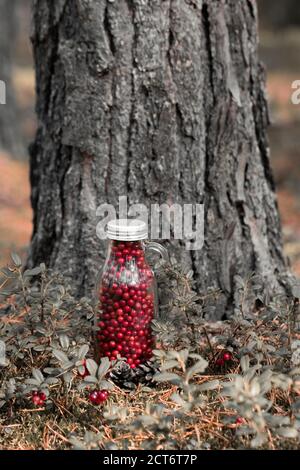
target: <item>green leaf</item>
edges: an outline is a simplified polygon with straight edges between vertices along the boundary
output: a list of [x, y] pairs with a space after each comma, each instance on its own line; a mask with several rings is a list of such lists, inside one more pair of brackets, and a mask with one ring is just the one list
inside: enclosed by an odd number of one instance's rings
[[62, 370], [63, 368], [65, 372], [66, 370], [74, 367], [74, 365], [71, 361], [68, 361], [61, 363]]
[[158, 373], [154, 375], [153, 380], [157, 382], [168, 382], [173, 383], [175, 384], [180, 383], [181, 379], [177, 374], [168, 372], [164, 372], [162, 373]]
[[102, 358], [98, 369], [98, 378], [101, 379], [105, 376], [108, 371], [110, 367], [110, 362], [108, 358], [107, 357], [103, 357], [105, 358]]
[[80, 375], [83, 376], [85, 373], [85, 367], [84, 365], [81, 365], [77, 366], [77, 369]]
[[66, 372], [68, 373], [64, 373], [63, 376], [64, 382], [69, 385], [73, 377], [73, 374], [70, 372]]
[[174, 368], [178, 366], [178, 361], [176, 360], [169, 360], [167, 361], [161, 365], [161, 369], [164, 370], [166, 370]]
[[260, 447], [267, 442], [268, 438], [267, 434], [265, 433], [258, 433], [255, 438], [251, 440], [251, 446], [252, 448], [256, 448]]
[[188, 358], [189, 354], [189, 350], [187, 349], [185, 349], [181, 351], [180, 350], [179, 355], [180, 359], [184, 362], [186, 362]]
[[109, 390], [113, 390], [115, 388], [113, 384], [112, 383], [107, 381], [108, 380], [101, 380], [99, 383], [99, 388]]
[[68, 357], [64, 352], [60, 350], [54, 349], [52, 352], [56, 359], [62, 363], [67, 363], [69, 362], [69, 358]]
[[42, 383], [44, 381], [44, 377], [42, 373], [39, 369], [33, 369], [32, 372], [32, 374], [34, 378], [35, 379], [40, 383]]
[[86, 363], [86, 367], [91, 375], [94, 376], [96, 376], [98, 368], [98, 366], [96, 362], [92, 359], [87, 359]]
[[155, 424], [156, 420], [154, 417], [146, 415], [142, 415], [138, 417], [142, 423], [146, 426], [152, 426], [150, 425]]
[[45, 381], [45, 383], [50, 385], [55, 384], [57, 384], [59, 381], [59, 379], [54, 377], [48, 377]]
[[241, 358], [240, 363], [243, 373], [246, 373], [248, 370], [250, 366], [250, 360], [248, 355], [246, 355]]
[[154, 355], [161, 358], [165, 357], [165, 351], [155, 349], [154, 351], [153, 349], [153, 355]]
[[39, 346], [35, 346], [34, 345], [33, 350], [38, 352], [43, 351], [44, 351], [48, 348], [47, 347], [46, 345], [37, 345]]
[[188, 381], [195, 375], [204, 372], [208, 366], [208, 362], [204, 359], [203, 358], [200, 360], [190, 368], [188, 369], [186, 374], [186, 378]]
[[41, 272], [43, 272], [43, 274], [46, 270], [46, 265], [43, 263], [41, 263], [40, 266]]
[[175, 393], [171, 395], [171, 397], [172, 401], [173, 401], [177, 404], [183, 407], [184, 407], [188, 404], [187, 403], [178, 393]]
[[23, 276], [25, 277], [29, 277], [39, 275], [41, 272], [41, 268], [39, 267], [35, 267], [37, 268], [29, 269], [25, 270]]
[[289, 427], [284, 427], [277, 430], [276, 431], [277, 434], [282, 437], [289, 438], [297, 438], [298, 436], [298, 432], [295, 428]]
[[27, 380], [26, 378], [25, 383], [29, 385], [33, 385], [38, 387], [39, 386], [41, 382], [38, 380], [31, 378], [28, 379]]
[[61, 373], [61, 369], [59, 368], [49, 367], [47, 367], [43, 369], [43, 372], [47, 374], [56, 375], [60, 374]]
[[84, 359], [89, 350], [89, 346], [86, 344], [85, 344], [81, 346], [78, 353], [78, 359]]
[[84, 390], [89, 387], [89, 384], [85, 382], [82, 382], [78, 384], [77, 389], [80, 391]]
[[169, 351], [169, 356], [170, 356], [184, 363], [187, 361], [189, 355], [189, 351], [188, 349], [184, 349], [180, 351], [174, 351], [176, 350]]
[[96, 377], [91, 375], [88, 375], [90, 376], [87, 376], [84, 378], [84, 382], [89, 383], [96, 383], [94, 384], [98, 383], [98, 381]]
[[61, 334], [59, 337], [59, 341], [61, 345], [62, 348], [66, 350], [68, 349], [70, 344], [69, 337], [65, 334]]
[[220, 384], [219, 380], [212, 380], [214, 381], [209, 381], [200, 385], [197, 389], [202, 392], [205, 391], [214, 390], [218, 388], [219, 388]]
[[20, 257], [17, 253], [11, 253], [11, 257], [13, 262], [15, 265], [15, 266], [20, 267], [22, 266], [22, 261]]

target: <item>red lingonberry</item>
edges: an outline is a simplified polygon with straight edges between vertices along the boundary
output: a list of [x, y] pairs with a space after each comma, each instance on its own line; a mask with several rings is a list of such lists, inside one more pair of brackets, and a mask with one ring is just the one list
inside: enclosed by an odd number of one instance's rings
[[40, 400], [39, 396], [33, 396], [32, 399], [33, 404], [36, 406], [40, 405]]
[[238, 424], [243, 424], [244, 421], [242, 417], [237, 417], [235, 423]]
[[32, 402], [35, 406], [39, 406], [44, 405], [45, 400], [46, 402], [47, 397], [45, 393], [36, 391], [33, 391], [31, 396], [31, 400]]
[[93, 405], [99, 405], [105, 402], [107, 399], [109, 395], [108, 391], [106, 390], [93, 390], [89, 395], [89, 399]]
[[98, 396], [98, 392], [96, 391], [94, 391], [89, 394], [89, 399], [91, 403], [96, 404], [97, 404]]
[[219, 366], [223, 366], [224, 364], [224, 360], [222, 358], [218, 358], [216, 361], [216, 365]]
[[97, 400], [98, 404], [104, 403], [107, 399], [109, 395], [108, 392], [109, 391], [104, 390], [100, 390], [99, 392], [98, 390], [98, 395]]
[[225, 352], [223, 355], [223, 359], [224, 361], [228, 361], [232, 360], [232, 356], [230, 352]]

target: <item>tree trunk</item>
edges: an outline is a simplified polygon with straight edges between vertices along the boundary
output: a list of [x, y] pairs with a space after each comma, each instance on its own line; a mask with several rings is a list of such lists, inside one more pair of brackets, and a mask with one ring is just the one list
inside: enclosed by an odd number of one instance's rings
[[0, 5], [0, 80], [4, 82], [6, 86], [6, 104], [0, 104], [0, 149], [10, 153], [14, 158], [20, 158], [24, 156], [24, 144], [22, 141], [21, 132], [18, 123], [18, 112], [13, 89], [12, 78], [12, 64], [13, 48], [16, 24], [15, 23], [15, 13], [16, 5], [15, 0], [1, 0]]
[[37, 76], [37, 106], [39, 129], [31, 151], [32, 204], [34, 211], [34, 230], [29, 259], [31, 266], [43, 261], [55, 268], [66, 272], [74, 282], [79, 295], [90, 293], [98, 266], [103, 257], [103, 243], [96, 238], [96, 206], [107, 201], [117, 206], [119, 195], [127, 195], [130, 203], [205, 203], [205, 247], [199, 251], [186, 251], [180, 242], [170, 242], [171, 247], [193, 270], [200, 291], [213, 287], [223, 290], [212, 318], [221, 318], [234, 310], [239, 276], [245, 277], [254, 271], [262, 276], [266, 287], [271, 292], [282, 288], [281, 275], [285, 273], [285, 263], [282, 253], [281, 232], [266, 136], [268, 117], [264, 88], [264, 71], [257, 58], [257, 13], [255, 0], [60, 0], [56, 2], [42, 0], [34, 2], [34, 30], [33, 39]]

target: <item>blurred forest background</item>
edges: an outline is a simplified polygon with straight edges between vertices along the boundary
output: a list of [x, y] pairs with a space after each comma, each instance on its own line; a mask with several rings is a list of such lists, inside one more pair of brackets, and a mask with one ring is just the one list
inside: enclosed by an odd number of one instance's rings
[[[8, 80], [7, 76], [11, 75], [12, 89], [7, 98], [13, 105], [11, 110], [9, 105], [0, 105], [0, 266], [8, 262], [10, 251], [17, 251], [25, 256], [31, 233], [31, 219], [28, 154], [28, 146], [33, 139], [36, 127], [36, 120], [34, 111], [35, 101], [35, 80], [30, 40], [30, 8], [31, 0], [0, 0], [0, 80]], [[294, 80], [300, 80], [300, 0], [258, 0], [260, 23], [260, 56], [267, 68], [267, 87], [272, 125], [269, 130], [272, 162], [278, 189], [278, 197], [284, 232], [285, 252], [289, 258], [294, 271], [300, 275], [300, 119], [300, 106], [293, 105], [291, 101], [292, 90], [291, 85]], [[4, 16], [5, 9], [9, 8], [9, 14]], [[11, 54], [11, 68], [8, 62]]]

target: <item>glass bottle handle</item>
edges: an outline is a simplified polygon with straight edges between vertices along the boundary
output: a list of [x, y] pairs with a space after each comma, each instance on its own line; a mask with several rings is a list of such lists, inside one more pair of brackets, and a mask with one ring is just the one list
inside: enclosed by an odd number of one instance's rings
[[169, 255], [168, 250], [159, 243], [155, 242], [147, 242], [146, 245], [146, 252], [148, 251], [152, 251], [159, 254], [164, 261], [168, 262], [169, 260]]
[[[160, 243], [150, 241], [145, 243], [145, 252], [152, 251], [159, 254], [164, 261], [169, 262], [169, 254], [167, 249], [163, 247]], [[154, 277], [154, 295], [155, 299], [154, 314], [154, 319], [159, 319], [159, 311], [158, 294], [158, 290], [156, 280]]]

